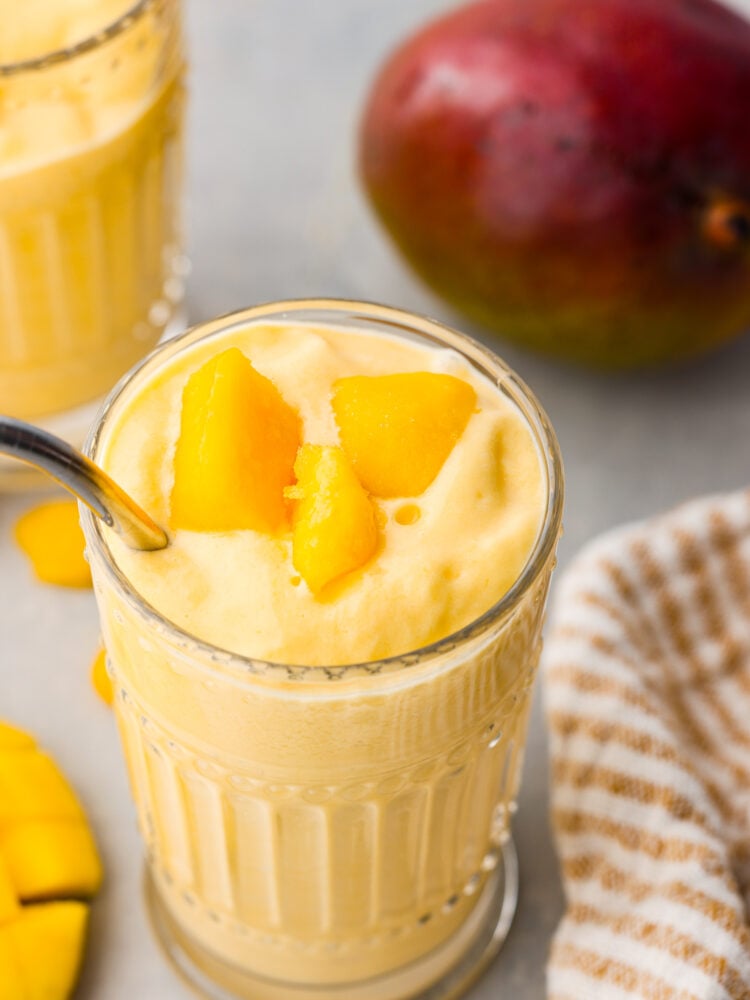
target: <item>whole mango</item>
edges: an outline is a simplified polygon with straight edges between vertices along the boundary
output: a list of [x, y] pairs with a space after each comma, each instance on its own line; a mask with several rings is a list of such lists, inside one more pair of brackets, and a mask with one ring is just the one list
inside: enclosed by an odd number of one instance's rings
[[698, 354], [739, 334], [750, 322], [750, 23], [711, 0], [483, 0], [447, 14], [408, 40], [386, 63], [372, 89], [361, 124], [360, 165], [365, 188], [378, 214], [409, 262], [433, 289], [469, 317], [522, 344], [559, 357], [610, 368], [633, 367]]

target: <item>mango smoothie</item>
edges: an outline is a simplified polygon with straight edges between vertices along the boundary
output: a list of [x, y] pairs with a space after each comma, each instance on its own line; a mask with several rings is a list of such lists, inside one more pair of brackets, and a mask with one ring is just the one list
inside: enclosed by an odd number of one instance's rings
[[[136, 552], [83, 516], [120, 728], [148, 857], [150, 897], [160, 935], [176, 962], [212, 996], [346, 999], [456, 996], [498, 948], [515, 902], [508, 824], [517, 792], [546, 595], [560, 526], [561, 474], [555, 438], [531, 396], [491, 353], [433, 322], [382, 307], [314, 300], [258, 308], [205, 325], [162, 347], [115, 396], [89, 444], [94, 458], [170, 531], [170, 545], [160, 552]], [[241, 504], [239, 483], [258, 455], [262, 464]], [[244, 458], [224, 479], [233, 451]]]
[[179, 0], [66, 0], [0, 0], [0, 411], [21, 418], [59, 414], [100, 396], [159, 340], [181, 296], [180, 218], [182, 99], [180, 80], [183, 68]]

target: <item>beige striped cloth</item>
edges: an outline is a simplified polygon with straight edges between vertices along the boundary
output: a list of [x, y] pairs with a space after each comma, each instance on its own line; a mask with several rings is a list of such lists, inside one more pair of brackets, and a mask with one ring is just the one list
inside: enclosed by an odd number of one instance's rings
[[553, 822], [568, 905], [552, 944], [548, 972], [548, 1000], [750, 1000], [750, 491], [746, 492], [694, 501], [656, 519], [612, 532], [586, 548], [559, 582], [544, 661], [545, 699], [550, 735]]

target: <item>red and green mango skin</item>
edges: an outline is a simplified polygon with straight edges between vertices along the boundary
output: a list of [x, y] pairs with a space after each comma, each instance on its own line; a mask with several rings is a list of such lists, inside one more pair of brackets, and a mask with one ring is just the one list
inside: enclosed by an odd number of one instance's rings
[[449, 13], [405, 42], [380, 71], [365, 108], [360, 135], [360, 166], [363, 183], [376, 211], [409, 263], [434, 290], [467, 316], [531, 348], [568, 359], [611, 368], [633, 367], [698, 354], [750, 327], [750, 23], [710, 0], [483, 0]]

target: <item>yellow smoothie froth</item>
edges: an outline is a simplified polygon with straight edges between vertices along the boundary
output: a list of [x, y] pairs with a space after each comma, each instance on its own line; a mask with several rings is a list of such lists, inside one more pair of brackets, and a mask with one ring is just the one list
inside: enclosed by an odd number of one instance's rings
[[343, 376], [425, 371], [450, 373], [473, 384], [479, 405], [434, 481], [419, 497], [376, 501], [381, 524], [381, 545], [374, 557], [315, 597], [293, 567], [290, 535], [276, 537], [252, 531], [212, 532], [176, 531], [167, 550], [139, 554], [110, 539], [115, 559], [135, 588], [161, 614], [200, 639], [248, 657], [293, 664], [334, 665], [374, 660], [417, 649], [462, 628], [488, 610], [519, 577], [539, 533], [546, 503], [546, 481], [539, 452], [528, 425], [516, 407], [451, 351], [427, 348], [383, 335], [281, 324], [249, 327], [195, 345], [160, 370], [120, 412], [109, 426], [99, 456], [106, 468], [157, 520], [168, 524], [175, 444], [179, 433], [182, 392], [188, 377], [213, 355], [229, 346], [238, 346], [301, 415], [304, 443], [337, 445], [340, 437], [331, 404], [334, 383]]
[[[148, 24], [144, 23], [138, 58], [124, 68], [118, 63], [118, 72], [92, 80], [90, 68], [85, 72], [74, 62], [55, 69], [54, 88], [50, 87], [43, 71], [36, 75], [32, 72], [21, 86], [16, 79], [8, 93], [0, 89], [0, 176], [28, 167], [31, 161], [48, 162], [63, 156], [122, 125], [123, 119], [141, 111], [154, 70], [158, 49], [154, 39], [148, 45]], [[24, 0], [0, 0], [0, 63], [6, 65], [40, 58], [71, 47], [115, 23], [134, 4], [132, 0]]]

